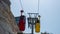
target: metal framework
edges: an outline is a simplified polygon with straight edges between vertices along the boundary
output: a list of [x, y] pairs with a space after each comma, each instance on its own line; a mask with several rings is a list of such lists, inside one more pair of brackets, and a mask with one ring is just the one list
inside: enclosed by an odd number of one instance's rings
[[[32, 34], [35, 34], [33, 33], [34, 31], [34, 26], [36, 22], [38, 19], [37, 15], [38, 17], [38, 13], [28, 13], [29, 17], [27, 18], [28, 20], [28, 27], [31, 27], [32, 28], [31, 32], [32, 30]], [[32, 16], [33, 16], [33, 17], [32, 18]]]

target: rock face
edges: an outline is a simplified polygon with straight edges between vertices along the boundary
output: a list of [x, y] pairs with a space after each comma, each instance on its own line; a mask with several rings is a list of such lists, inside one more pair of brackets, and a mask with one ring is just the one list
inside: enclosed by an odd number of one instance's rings
[[10, 10], [10, 1], [8, 0], [0, 0], [0, 34], [17, 34], [18, 30], [19, 30], [17, 24], [16, 25], [15, 19]]

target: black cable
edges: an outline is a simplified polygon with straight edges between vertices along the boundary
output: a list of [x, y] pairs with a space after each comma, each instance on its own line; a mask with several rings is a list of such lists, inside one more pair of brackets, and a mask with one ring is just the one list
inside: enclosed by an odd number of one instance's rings
[[38, 14], [39, 12], [39, 6], [40, 2], [39, 4], [40, 0], [38, 0]]
[[23, 8], [22, 1], [20, 0], [20, 4], [23, 11]]

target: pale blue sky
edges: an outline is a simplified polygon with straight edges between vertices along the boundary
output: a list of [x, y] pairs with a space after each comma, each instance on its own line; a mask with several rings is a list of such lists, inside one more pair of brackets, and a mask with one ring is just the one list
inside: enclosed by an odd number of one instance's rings
[[[45, 32], [46, 31], [46, 32], [53, 33], [53, 34], [60, 34], [60, 0], [40, 0], [39, 14], [41, 15], [41, 19], [40, 20], [41, 20], [41, 32]], [[38, 12], [37, 10], [37, 3], [38, 3], [38, 0], [22, 0], [23, 9], [24, 9], [26, 17], [28, 12]], [[11, 1], [11, 10], [14, 15], [16, 17], [16, 16], [20, 16], [20, 10], [21, 10], [20, 0], [10, 0]], [[26, 31], [23, 32], [31, 32], [31, 31], [29, 31], [30, 29], [28, 29], [26, 24]], [[27, 24], [27, 23], [26, 23]]]

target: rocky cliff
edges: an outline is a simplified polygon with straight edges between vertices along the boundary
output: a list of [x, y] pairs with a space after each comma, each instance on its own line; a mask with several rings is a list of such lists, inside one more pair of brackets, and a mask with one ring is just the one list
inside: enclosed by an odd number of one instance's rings
[[19, 30], [15, 21], [15, 19], [11, 12], [10, 7], [10, 1], [8, 0], [0, 0], [0, 34], [17, 34], [18, 30]]

